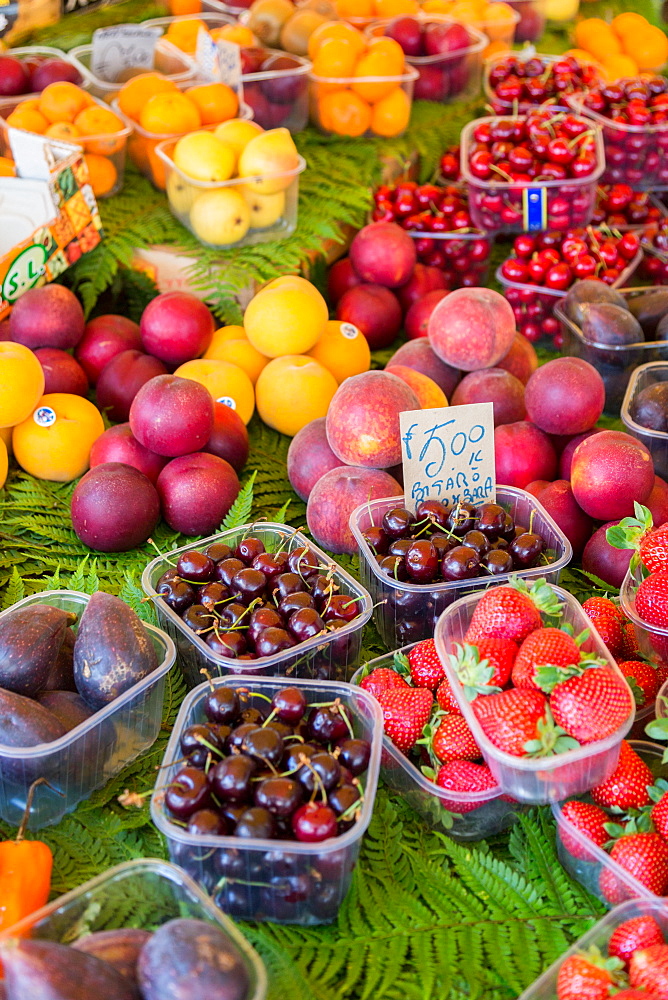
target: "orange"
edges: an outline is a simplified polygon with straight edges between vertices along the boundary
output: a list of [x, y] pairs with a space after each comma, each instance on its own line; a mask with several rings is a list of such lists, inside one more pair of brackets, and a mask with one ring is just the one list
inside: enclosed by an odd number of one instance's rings
[[156, 94], [170, 92], [174, 92], [178, 89], [175, 84], [158, 73], [145, 73], [132, 78], [120, 90], [118, 96], [118, 105], [121, 111], [134, 121], [138, 122], [143, 108], [149, 99]]
[[313, 60], [324, 41], [333, 38], [344, 39], [352, 44], [355, 48], [357, 55], [361, 55], [366, 48], [366, 42], [363, 35], [354, 27], [346, 22], [329, 21], [318, 26], [309, 37], [308, 44], [308, 58]]
[[0, 156], [0, 176], [15, 176], [16, 171], [14, 161], [8, 157]]
[[368, 342], [359, 329], [352, 324], [334, 320], [326, 322], [325, 329], [319, 339], [308, 354], [331, 372], [339, 384], [347, 378], [367, 371], [370, 366], [370, 351]]
[[49, 121], [37, 110], [28, 109], [21, 111], [15, 111], [10, 114], [6, 120], [7, 124], [13, 127], [40, 134], [44, 134], [49, 125]]
[[124, 129], [124, 122], [110, 110], [94, 105], [92, 107], [85, 109], [76, 116], [74, 124], [84, 136], [94, 136], [94, 140], [83, 143], [86, 152], [101, 155], [109, 155], [122, 149], [126, 140], [124, 136], [114, 137], [115, 133]]
[[25, 471], [37, 478], [69, 483], [83, 474], [88, 469], [91, 446], [105, 430], [102, 416], [92, 402], [80, 396], [64, 393], [54, 393], [43, 395], [36, 405], [53, 409], [56, 420], [47, 426], [36, 423], [32, 413], [14, 428], [12, 441], [16, 460]]
[[626, 11], [614, 17], [611, 23], [611, 28], [619, 38], [623, 38], [629, 31], [634, 30], [638, 27], [646, 28], [650, 24], [644, 16], [632, 11]]
[[189, 88], [185, 93], [190, 100], [194, 102], [199, 112], [202, 125], [217, 124], [235, 117], [239, 107], [239, 100], [234, 90], [224, 83], [210, 83]]
[[362, 135], [369, 129], [371, 120], [371, 108], [357, 94], [347, 90], [322, 95], [318, 104], [320, 124], [322, 128], [329, 132], [352, 137], [357, 137]]
[[401, 87], [397, 86], [393, 91], [375, 104], [372, 109], [370, 129], [377, 135], [385, 137], [396, 136], [405, 130], [409, 122], [411, 110], [411, 104], [407, 95]]
[[35, 99], [30, 99], [19, 102], [14, 109], [14, 112], [18, 111], [29, 110], [38, 110], [39, 105], [39, 101], [36, 97]]
[[116, 168], [111, 160], [104, 156], [87, 153], [83, 156], [88, 169], [90, 183], [96, 197], [104, 197], [109, 195], [112, 191], [116, 183], [118, 174]]
[[589, 47], [588, 43], [590, 39], [595, 38], [600, 31], [611, 31], [610, 26], [601, 18], [592, 17], [594, 18], [586, 18], [575, 24], [574, 36], [577, 46], [589, 51]]
[[612, 82], [623, 78], [636, 76], [638, 73], [638, 67], [634, 60], [629, 56], [625, 54], [614, 54], [607, 57], [603, 60], [602, 68], [606, 78]]
[[196, 18], [188, 18], [171, 23], [167, 31], [165, 37], [173, 44], [183, 51], [190, 54], [195, 54], [197, 43], [197, 38], [200, 28], [207, 30], [207, 25], [202, 21]]
[[371, 17], [375, 14], [373, 0], [335, 0], [335, 6], [337, 14], [340, 18], [353, 17]]
[[46, 130], [45, 135], [52, 138], [65, 141], [74, 141], [82, 135], [81, 131], [76, 124], [67, 122], [60, 122], [49, 125]]
[[257, 41], [251, 29], [245, 26], [236, 24], [232, 25], [231, 24], [210, 30], [211, 37], [216, 41], [221, 40], [232, 42], [242, 47], [252, 47], [257, 45]]
[[307, 423], [326, 415], [330, 402], [338, 387], [337, 381], [327, 369], [311, 357], [295, 354], [290, 354], [271, 360], [259, 375], [255, 388], [257, 410], [262, 420], [271, 427], [292, 437]]
[[508, 51], [510, 47], [507, 41], [496, 39], [488, 44], [488, 45], [483, 51], [483, 58], [488, 59], [495, 55], [502, 54]]
[[617, 55], [622, 54], [622, 45], [617, 37], [607, 25], [605, 30], [600, 29], [598, 33], [587, 38], [586, 45], [587, 50], [596, 58], [601, 61], [611, 55]]
[[50, 123], [63, 122], [73, 122], [79, 113], [93, 101], [88, 94], [72, 83], [62, 81], [50, 84], [43, 90], [39, 98], [38, 110]]
[[159, 93], [149, 98], [141, 112], [139, 120], [141, 127], [147, 131], [157, 134], [174, 135], [183, 134], [198, 129], [201, 125], [201, 119], [199, 111], [195, 102], [175, 89], [175, 92]]
[[398, 15], [411, 15], [419, 13], [419, 6], [416, 0], [375, 0], [375, 14], [379, 17], [394, 17]]
[[367, 52], [368, 55], [382, 55], [384, 70], [387, 75], [397, 75], [402, 73], [405, 68], [405, 60], [403, 51], [398, 42], [391, 38], [381, 36], [373, 38], [369, 41]]
[[[330, 38], [324, 40], [319, 47], [313, 60], [313, 74], [318, 77], [331, 78], [352, 78], [358, 56], [354, 43], [346, 39], [336, 38]], [[321, 88], [329, 90], [337, 85], [331, 84], [321, 84]]]
[[367, 103], [374, 103], [386, 96], [396, 87], [396, 79], [386, 79], [388, 77], [397, 75], [385, 69], [386, 62], [385, 53], [370, 51], [359, 59], [355, 67], [353, 75], [354, 79], [351, 85], [352, 90]]
[[201, 0], [169, 0], [169, 11], [172, 16], [177, 16], [189, 14], [196, 14], [201, 13]]
[[0, 427], [17, 425], [30, 415], [44, 391], [44, 372], [35, 354], [26, 346], [10, 341], [0, 341]]
[[648, 25], [647, 26], [630, 29], [624, 37], [624, 47], [634, 60], [641, 71], [650, 70], [659, 70], [668, 59], [668, 39], [660, 28]]

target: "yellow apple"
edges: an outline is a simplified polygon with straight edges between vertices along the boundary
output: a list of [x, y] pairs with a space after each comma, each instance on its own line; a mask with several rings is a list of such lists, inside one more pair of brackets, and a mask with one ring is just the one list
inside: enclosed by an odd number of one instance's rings
[[229, 120], [218, 125], [213, 134], [218, 139], [224, 142], [235, 152], [235, 168], [242, 151], [249, 142], [264, 131], [258, 124], [252, 121], [238, 118]]
[[210, 132], [204, 131], [196, 131], [182, 137], [176, 144], [173, 155], [174, 164], [187, 176], [197, 180], [209, 182], [220, 182], [229, 179], [234, 171], [236, 158], [233, 149]]
[[233, 187], [225, 187], [206, 191], [198, 196], [190, 210], [190, 222], [195, 234], [202, 242], [215, 246], [227, 246], [236, 243], [247, 234], [250, 224], [250, 210], [243, 196]]
[[271, 195], [285, 190], [293, 181], [295, 171], [299, 165], [299, 155], [289, 131], [285, 128], [277, 128], [263, 133], [252, 139], [244, 148], [239, 158], [238, 171], [239, 177], [248, 178], [248, 185], [257, 193], [263, 195]]
[[197, 187], [188, 183], [180, 174], [175, 171], [171, 173], [167, 185], [167, 193], [170, 204], [174, 212], [181, 215], [187, 215], [189, 212], [199, 191]]
[[238, 189], [247, 201], [251, 216], [250, 229], [266, 228], [275, 224], [281, 217], [285, 209], [285, 195], [283, 191], [268, 195], [257, 194], [250, 186], [241, 185]]

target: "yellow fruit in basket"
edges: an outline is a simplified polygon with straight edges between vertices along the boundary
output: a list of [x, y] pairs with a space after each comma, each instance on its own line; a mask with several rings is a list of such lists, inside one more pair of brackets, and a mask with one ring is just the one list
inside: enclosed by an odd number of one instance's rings
[[623, 54], [613, 54], [608, 56], [602, 61], [601, 68], [606, 79], [612, 82], [627, 77], [632, 77], [638, 75], [638, 67], [636, 63], [629, 55]]
[[264, 131], [256, 122], [235, 118], [220, 124], [212, 134], [232, 148], [235, 154], [235, 166], [242, 151], [251, 140]]
[[173, 153], [173, 160], [176, 166], [189, 177], [200, 181], [211, 182], [221, 182], [229, 179], [233, 174], [235, 163], [235, 156], [232, 149], [215, 137], [211, 131], [196, 131], [182, 137], [176, 142]]
[[294, 13], [296, 7], [288, 0], [255, 0], [250, 11], [247, 25], [262, 45], [271, 47], [278, 45], [282, 26]]
[[283, 26], [280, 33], [280, 47], [295, 55], [306, 56], [308, 49], [308, 42], [311, 34], [319, 26], [327, 23], [327, 18], [316, 11], [309, 9], [298, 9]]
[[122, 86], [118, 94], [118, 106], [122, 112], [135, 122], [139, 121], [142, 110], [149, 99], [159, 93], [176, 92], [177, 88], [175, 83], [156, 72], [140, 74], [134, 77]]
[[172, 22], [169, 26], [165, 36], [170, 42], [181, 50], [189, 54], [193, 54], [196, 52], [197, 38], [200, 28], [208, 30], [206, 23], [197, 18], [185, 18], [185, 19]]
[[45, 136], [59, 140], [70, 142], [76, 141], [82, 134], [81, 130], [74, 123], [66, 122], [58, 122], [49, 125], [45, 132]]
[[324, 41], [334, 38], [350, 41], [359, 56], [366, 48], [366, 41], [363, 34], [352, 25], [344, 21], [329, 21], [317, 27], [308, 40], [308, 58], [313, 60]]
[[10, 341], [0, 341], [0, 426], [4, 427], [18, 424], [30, 415], [44, 391], [44, 372], [35, 354], [26, 346]]
[[214, 357], [209, 349], [206, 353], [205, 357], [227, 362], [235, 365], [244, 370], [254, 385], [260, 373], [268, 362], [268, 358], [256, 350], [245, 337], [237, 339], [228, 339], [218, 345]]
[[45, 134], [49, 124], [48, 120], [38, 111], [29, 108], [20, 111], [16, 110], [7, 117], [6, 121], [8, 125], [23, 130], [40, 134]]
[[369, 370], [370, 364], [370, 351], [368, 342], [359, 329], [351, 323], [329, 320], [326, 325], [322, 335], [308, 354], [331, 372], [339, 384], [347, 378]]
[[78, 114], [93, 103], [89, 94], [74, 84], [64, 81], [50, 83], [40, 94], [38, 108], [39, 112], [51, 123], [66, 121], [73, 122]]
[[389, 17], [394, 17], [400, 15], [410, 15], [417, 14], [420, 8], [416, 0], [375, 0], [375, 15], [382, 18]]
[[257, 293], [248, 305], [244, 317], [244, 327], [248, 340], [259, 352], [268, 357], [276, 357], [286, 354], [301, 354], [311, 350], [322, 334], [328, 319], [328, 310], [325, 300], [309, 282], [296, 276], [291, 276], [286, 282], [280, 283], [271, 282]]
[[594, 36], [587, 39], [587, 50], [600, 61], [611, 55], [622, 54], [622, 47], [619, 40], [608, 26], [605, 31], [602, 29]]
[[340, 18], [357, 17], [373, 17], [375, 12], [373, 0], [335, 0], [336, 12]]
[[198, 195], [190, 210], [190, 223], [196, 236], [205, 243], [221, 246], [231, 245], [242, 239], [248, 231], [250, 224], [250, 211], [244, 197], [232, 186], [211, 189]]
[[168, 179], [166, 189], [171, 208], [178, 214], [183, 215], [188, 215], [197, 196], [201, 193], [201, 189], [189, 183], [177, 172], [173, 171]]
[[644, 16], [632, 11], [626, 11], [614, 17], [610, 26], [618, 37], [623, 38], [629, 31], [639, 27], [646, 27], [650, 24]]
[[226, 24], [221, 27], [212, 29], [210, 32], [211, 36], [215, 41], [222, 40], [234, 43], [242, 47], [252, 47], [257, 45], [257, 40], [250, 28], [237, 24]]
[[[324, 40], [319, 46], [313, 60], [312, 71], [315, 77], [330, 78], [341, 80], [352, 77], [359, 55], [358, 51], [354, 43], [350, 40], [337, 38], [330, 38]], [[320, 82], [319, 87], [321, 93], [344, 88], [346, 83], [341, 82]]]
[[88, 467], [91, 447], [105, 429], [101, 414], [91, 402], [81, 396], [63, 393], [53, 393], [42, 396], [28, 417], [15, 427], [12, 438], [15, 458], [24, 470], [37, 478], [61, 482], [70, 482], [83, 474]]
[[256, 384], [256, 404], [259, 415], [266, 424], [287, 435], [293, 436], [304, 426], [313, 420], [326, 415], [330, 402], [338, 387], [336, 380], [330, 372], [311, 357], [290, 354], [273, 360], [263, 369]]
[[238, 189], [246, 200], [250, 210], [251, 217], [250, 228], [255, 229], [262, 229], [274, 225], [283, 214], [285, 209], [285, 195], [283, 191], [268, 195], [261, 195], [245, 185], [240, 185]]
[[566, 21], [574, 19], [579, 9], [579, 0], [546, 0], [544, 11], [544, 16], [551, 20], [558, 21]]
[[199, 85], [187, 89], [185, 93], [196, 105], [200, 114], [202, 125], [217, 124], [234, 118], [239, 109], [239, 99], [235, 91], [225, 83], [219, 82]]
[[577, 46], [589, 51], [589, 40], [595, 37], [602, 31], [606, 32], [611, 30], [607, 22], [601, 18], [594, 17], [590, 18], [586, 18], [576, 23], [574, 31], [574, 36]]
[[629, 52], [641, 71], [657, 70], [661, 69], [668, 59], [668, 38], [660, 28], [650, 25], [631, 28], [624, 37], [624, 47]]
[[290, 132], [285, 128], [276, 128], [263, 133], [252, 139], [244, 148], [239, 158], [238, 167], [239, 177], [249, 178], [248, 184], [257, 194], [268, 195], [285, 190], [294, 180], [294, 172], [299, 165], [299, 156]]
[[142, 128], [149, 132], [159, 135], [181, 135], [199, 129], [202, 123], [199, 111], [195, 103], [184, 94], [177, 90], [173, 92], [158, 93], [149, 98], [141, 111], [139, 122]]
[[212, 360], [198, 359], [187, 362], [175, 370], [174, 375], [198, 382], [208, 390], [214, 400], [222, 402], [236, 410], [246, 425], [254, 414], [255, 400], [253, 385], [248, 375], [238, 366], [222, 360]]
[[[486, 6], [482, 14], [482, 29], [492, 41], [497, 40], [511, 40], [512, 34], [508, 37], [513, 30], [516, 19], [516, 12], [509, 6], [502, 2], [494, 2]], [[452, 16], [460, 19], [460, 16], [453, 11]]]

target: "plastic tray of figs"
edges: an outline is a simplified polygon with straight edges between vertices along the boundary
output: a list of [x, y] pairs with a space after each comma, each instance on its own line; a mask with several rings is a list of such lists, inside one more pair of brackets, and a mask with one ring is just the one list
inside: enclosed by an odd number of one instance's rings
[[[370, 594], [327, 554], [298, 531], [280, 524], [259, 522], [228, 530], [174, 550], [153, 560], [142, 573], [142, 586], [146, 595], [153, 599], [161, 625], [176, 642], [180, 666], [189, 687], [194, 687], [202, 682], [203, 675], [219, 676], [230, 672], [235, 673], [295, 676], [314, 679], [347, 680], [359, 664], [363, 627], [371, 618], [372, 604]], [[344, 627], [313, 638], [292, 648], [268, 657], [242, 661], [214, 653], [204, 639], [191, 630], [157, 593], [156, 586], [163, 573], [172, 568], [181, 553], [197, 550], [203, 551], [214, 542], [224, 542], [232, 547], [249, 534], [259, 539], [270, 552], [282, 548], [288, 551], [304, 546], [313, 552], [331, 578], [335, 592], [347, 595], [358, 602], [359, 614]]]
[[655, 361], [640, 366], [632, 372], [621, 408], [621, 418], [628, 432], [644, 444], [651, 454], [656, 474], [665, 480], [668, 475], [668, 432], [646, 427], [637, 422], [632, 415], [633, 405], [639, 393], [654, 385], [668, 381], [668, 362]]
[[171, 920], [185, 918], [206, 921], [221, 929], [241, 954], [248, 975], [249, 987], [245, 1000], [264, 1000], [267, 992], [267, 974], [261, 959], [229, 918], [222, 913], [183, 870], [168, 862], [156, 859], [135, 859], [115, 866], [47, 904], [13, 926], [12, 936], [51, 941], [71, 945], [88, 934], [131, 926], [152, 931]]
[[[490, 577], [484, 576], [463, 581], [436, 582], [421, 584], [395, 580], [381, 573], [376, 556], [362, 534], [369, 527], [380, 524], [385, 513], [397, 506], [404, 507], [403, 496], [371, 501], [360, 506], [351, 514], [350, 525], [357, 542], [360, 558], [360, 579], [372, 596], [374, 621], [386, 646], [390, 649], [433, 636], [436, 622], [444, 609], [464, 595], [484, 589], [490, 585]], [[532, 529], [544, 539], [547, 562], [531, 568], [493, 577], [495, 584], [506, 582], [510, 574], [526, 579], [544, 578], [553, 583], [558, 582], [561, 572], [572, 558], [572, 548], [567, 538], [539, 502], [524, 490], [508, 486], [498, 486], [496, 493], [496, 502], [507, 510], [517, 524], [527, 527], [532, 522]]]
[[[561, 804], [555, 803], [552, 807], [557, 827], [556, 839], [559, 859], [568, 873], [609, 908], [632, 898], [657, 899], [655, 895], [620, 865], [604, 850], [598, 846], [572, 824], [562, 811]], [[668, 778], [668, 765], [662, 765], [663, 748], [650, 742], [630, 741], [633, 748], [649, 766], [656, 778]], [[610, 823], [619, 822], [619, 817], [610, 813]], [[582, 801], [592, 801], [589, 796], [584, 796]]]
[[360, 778], [363, 788], [363, 801], [359, 817], [351, 828], [339, 836], [318, 843], [193, 834], [171, 821], [164, 804], [164, 787], [169, 784], [181, 765], [180, 736], [185, 727], [205, 721], [203, 702], [211, 688], [206, 683], [189, 693], [180, 710], [159, 772], [161, 776], [151, 798], [151, 814], [153, 821], [166, 840], [171, 860], [182, 867], [213, 899], [224, 912], [241, 919], [298, 924], [316, 924], [332, 922], [348, 890], [360, 850], [362, 837], [370, 822], [378, 780], [383, 728], [381, 711], [376, 699], [360, 688], [343, 683], [249, 676], [240, 675], [214, 679], [213, 686], [242, 687], [264, 702], [287, 685], [297, 685], [309, 704], [339, 700], [348, 710], [355, 738], [365, 739], [372, 745], [368, 769]]
[[[29, 824], [30, 829], [37, 829], [57, 822], [96, 789], [102, 787], [124, 767], [154, 743], [161, 727], [166, 676], [175, 661], [176, 653], [173, 641], [160, 629], [145, 624], [156, 651], [159, 664], [155, 670], [105, 707], [55, 741], [27, 747], [18, 747], [0, 744], [0, 818], [16, 826], [22, 818], [30, 785], [41, 776], [50, 783], [36, 787]], [[3, 612], [0, 618], [14, 610], [44, 604], [81, 616], [90, 598], [84, 594], [67, 590], [43, 592], [24, 599]]]
[[[403, 798], [428, 825], [460, 842], [477, 841], [496, 834], [509, 826], [522, 806], [504, 795], [498, 786], [478, 792], [449, 791], [438, 786], [424, 775], [414, 761], [401, 752], [387, 736], [383, 736], [383, 747], [380, 760], [380, 776], [386, 786]], [[377, 657], [358, 669], [350, 682], [357, 685], [376, 668], [393, 668], [394, 652]], [[410, 644], [395, 652], [407, 654], [414, 644]]]

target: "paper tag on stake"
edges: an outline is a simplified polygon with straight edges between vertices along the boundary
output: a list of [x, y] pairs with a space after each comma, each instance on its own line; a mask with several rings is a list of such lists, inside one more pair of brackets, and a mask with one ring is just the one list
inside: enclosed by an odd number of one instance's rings
[[108, 82], [117, 82], [123, 78], [127, 79], [126, 72], [132, 70], [146, 71], [154, 69], [154, 61], [155, 47], [161, 33], [159, 28], [132, 24], [122, 24], [99, 29], [93, 33], [92, 42], [91, 69], [93, 74]]
[[216, 43], [207, 29], [200, 27], [197, 36], [195, 56], [196, 61], [201, 78], [209, 82], [220, 82], [221, 80], [218, 59], [218, 49]]
[[243, 96], [241, 53], [240, 46], [235, 43], [220, 39], [217, 43], [219, 79], [233, 89], [241, 100]]
[[450, 505], [461, 502], [478, 504], [495, 500], [494, 424], [492, 403], [478, 403], [450, 407], [401, 412], [400, 419], [405, 506], [412, 512], [421, 500], [432, 499]]

